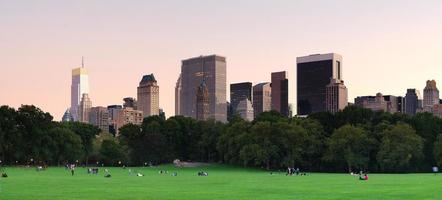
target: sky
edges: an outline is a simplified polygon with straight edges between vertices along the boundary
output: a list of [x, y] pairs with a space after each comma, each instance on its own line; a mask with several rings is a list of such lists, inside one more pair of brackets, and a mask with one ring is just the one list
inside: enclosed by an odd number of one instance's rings
[[70, 103], [71, 68], [80, 67], [82, 55], [90, 78], [90, 96], [93, 106], [104, 106], [122, 103], [122, 99], [129, 96], [136, 97], [136, 88], [143, 75], [153, 73], [160, 87], [160, 105], [169, 117], [174, 115], [174, 87], [180, 71], [181, 60], [202, 55], [218, 54], [227, 57], [227, 90], [230, 83], [245, 82], [257, 83], [270, 81], [270, 72], [287, 70], [289, 75], [289, 102], [296, 106], [296, 57], [320, 53], [340, 53], [343, 57], [343, 78], [348, 89], [350, 103], [356, 96], [374, 95], [378, 92], [394, 95], [405, 95], [407, 88], [423, 89], [427, 79], [435, 79], [438, 83], [442, 83], [442, 0], [375, 0], [365, 1], [343, 0], [183, 0], [140, 1], [132, 0], [107, 0], [47, 1], [0, 0], [0, 105], [7, 105], [17, 108], [23, 104], [33, 104], [53, 115], [55, 120], [60, 120]]

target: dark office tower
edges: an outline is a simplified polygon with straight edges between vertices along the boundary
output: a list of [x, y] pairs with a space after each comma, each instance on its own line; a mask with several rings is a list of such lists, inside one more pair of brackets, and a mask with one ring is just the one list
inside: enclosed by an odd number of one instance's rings
[[273, 72], [271, 75], [271, 94], [272, 98], [271, 100], [272, 106], [272, 110], [278, 111], [280, 113], [284, 116], [289, 116], [288, 94], [288, 76], [286, 71], [281, 71], [283, 72]]
[[196, 118], [196, 98], [198, 86], [200, 85], [202, 80], [204, 80], [207, 86], [209, 98], [209, 118], [213, 118], [218, 121], [225, 122], [227, 121], [226, 94], [226, 61], [225, 57], [214, 55], [209, 56], [202, 56], [188, 59], [182, 61], [181, 74], [181, 85], [180, 106], [180, 115]]
[[209, 104], [210, 106], [209, 98], [209, 94], [207, 86], [204, 80], [203, 80], [197, 90], [196, 101], [196, 111], [197, 109], [196, 115], [196, 119], [199, 120], [207, 120], [209, 117]]
[[415, 89], [407, 89], [407, 92], [405, 98], [405, 114], [411, 115], [415, 115], [417, 113], [419, 106], [419, 91]]
[[342, 56], [334, 53], [328, 54], [318, 54], [297, 58], [297, 111], [298, 115], [308, 115], [313, 113], [326, 111], [326, 87], [332, 79], [342, 80]]
[[122, 100], [124, 101], [123, 106], [124, 108], [128, 108], [129, 107], [135, 109], [133, 110], [137, 110], [137, 100], [136, 102], [135, 98], [131, 97], [127, 97]]
[[230, 100], [232, 111], [233, 113], [237, 113], [237, 107], [240, 101], [247, 99], [250, 101], [252, 101], [252, 83], [250, 82], [242, 82], [244, 83], [240, 83], [230, 84]]
[[272, 110], [271, 109], [271, 88], [270, 83], [260, 83], [254, 86], [253, 87], [253, 104], [255, 119], [260, 113], [264, 112]]

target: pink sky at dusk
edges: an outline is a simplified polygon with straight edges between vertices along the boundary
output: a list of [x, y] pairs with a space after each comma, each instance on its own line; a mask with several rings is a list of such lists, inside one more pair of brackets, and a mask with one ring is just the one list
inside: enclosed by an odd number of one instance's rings
[[249, 81], [255, 83], [270, 81], [270, 72], [285, 70], [289, 71], [289, 102], [296, 106], [296, 57], [310, 54], [335, 52], [343, 55], [343, 76], [349, 91], [349, 101], [353, 102], [354, 96], [373, 95], [378, 92], [395, 95], [404, 95], [407, 88], [424, 89], [426, 79], [435, 79], [442, 88], [442, 1], [432, 0], [415, 1], [403, 0], [381, 1], [320, 0], [285, 1], [281, 0], [197, 1], [193, 0], [183, 1], [40, 1], [0, 0], [0, 105], [9, 105], [16, 108], [23, 104], [33, 104], [52, 114], [58, 121], [70, 104], [71, 69], [81, 65], [81, 56], [85, 57], [85, 66], [89, 72], [92, 106], [122, 104], [122, 99], [129, 96], [136, 97], [136, 87], [144, 74], [154, 73], [160, 87], [160, 107], [164, 108], [167, 116], [174, 115], [174, 87], [180, 71], [182, 59], [203, 55], [218, 54], [227, 57], [227, 89], [230, 83]]

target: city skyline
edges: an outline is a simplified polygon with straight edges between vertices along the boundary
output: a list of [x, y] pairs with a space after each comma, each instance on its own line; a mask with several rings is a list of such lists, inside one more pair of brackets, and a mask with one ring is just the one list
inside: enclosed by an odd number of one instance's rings
[[[330, 2], [269, 2], [258, 1], [254, 5], [246, 1], [235, 3], [231, 1], [221, 2], [216, 9], [205, 9], [210, 5], [201, 1], [168, 3], [142, 3], [136, 7], [132, 5], [115, 3], [104, 9], [97, 3], [56, 3], [2, 2], [0, 8], [6, 17], [0, 20], [7, 31], [3, 32], [0, 41], [4, 46], [0, 51], [2, 75], [0, 82], [0, 103], [18, 108], [21, 104], [33, 104], [52, 114], [55, 120], [60, 120], [70, 103], [70, 71], [80, 65], [81, 56], [85, 56], [85, 66], [89, 72], [90, 96], [94, 106], [104, 106], [123, 103], [123, 97], [136, 97], [136, 89], [141, 75], [153, 72], [161, 85], [160, 104], [168, 117], [174, 115], [174, 88], [180, 72], [180, 60], [200, 55], [218, 54], [227, 57], [227, 84], [238, 82], [251, 82], [255, 85], [262, 82], [270, 82], [270, 72], [289, 71], [289, 102], [296, 106], [296, 57], [319, 53], [337, 52], [345, 57], [345, 81], [351, 102], [356, 97], [378, 93], [405, 96], [406, 88], [416, 88], [422, 93], [426, 80], [442, 81], [442, 64], [437, 55], [442, 51], [441, 26], [441, 2], [421, 3], [402, 1], [341, 2], [337, 4]], [[218, 25], [212, 34], [203, 33], [203, 24], [211, 21]], [[169, 8], [172, 16], [157, 14]], [[231, 15], [224, 17], [223, 12], [231, 9]], [[187, 16], [186, 12], [193, 12], [196, 16]], [[325, 22], [321, 16], [327, 16], [329, 22]], [[271, 10], [265, 10], [270, 5], [274, 5]], [[370, 12], [376, 8], [376, 15]], [[230, 99], [228, 89], [226, 100]], [[195, 20], [204, 15], [205, 19]]]

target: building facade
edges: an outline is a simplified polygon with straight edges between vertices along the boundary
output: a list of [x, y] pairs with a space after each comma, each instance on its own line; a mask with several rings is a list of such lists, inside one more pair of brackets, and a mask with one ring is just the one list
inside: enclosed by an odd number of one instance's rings
[[155, 78], [153, 74], [149, 74], [151, 75], [145, 75], [140, 82], [139, 86], [137, 89], [137, 100], [138, 98], [137, 106], [138, 110], [142, 111], [143, 113], [143, 117], [146, 117], [154, 115], [159, 115], [159, 87]]
[[271, 84], [269, 83], [260, 83], [253, 86], [253, 101], [254, 115], [255, 117], [259, 115], [260, 113], [264, 112], [269, 111], [273, 108], [270, 107], [272, 106], [271, 101], [272, 98], [271, 93]]
[[181, 94], [181, 74], [180, 74], [176, 83], [175, 90], [175, 115], [180, 115], [181, 111], [180, 112], [181, 100], [180, 102]]
[[326, 111], [328, 111], [332, 113], [335, 113], [339, 111], [344, 109], [348, 104], [348, 92], [346, 86], [344, 85], [344, 81], [337, 79], [331, 79], [330, 83], [326, 86]]
[[243, 99], [237, 104], [235, 109], [237, 114], [243, 119], [247, 121], [253, 121], [254, 117], [254, 112], [252, 104], [250, 100], [248, 99]]
[[271, 97], [272, 110], [274, 110], [280, 113], [284, 116], [289, 116], [288, 92], [288, 75], [286, 71], [283, 71], [279, 72], [273, 72], [271, 75]]
[[237, 113], [237, 111], [236, 109], [239, 103], [240, 102], [246, 99], [247, 99], [250, 101], [252, 101], [252, 83], [250, 82], [245, 82], [241, 83], [238, 83], [230, 84], [230, 103], [232, 107], [231, 110], [233, 113]]
[[203, 80], [197, 90], [196, 101], [196, 111], [197, 109], [196, 118], [198, 120], [202, 120], [204, 121], [209, 119], [210, 110], [209, 112], [210, 106], [210, 102], [208, 90], [207, 86], [204, 80]]
[[412, 116], [419, 112], [419, 108], [421, 103], [419, 102], [420, 96], [420, 94], [418, 90], [414, 89], [407, 89], [407, 92], [405, 96], [405, 114], [412, 115]]
[[374, 111], [382, 111], [387, 112], [388, 110], [388, 102], [385, 100], [383, 95], [381, 94], [383, 93], [377, 93], [376, 96], [362, 96], [355, 98], [355, 105], [359, 107], [370, 109]]
[[109, 127], [110, 117], [109, 110], [105, 107], [97, 106], [99, 107], [92, 107], [90, 110], [89, 119], [89, 123], [100, 128], [100, 130], [105, 132], [109, 132]]
[[123, 99], [123, 107], [125, 108], [129, 107], [135, 109], [133, 110], [137, 110], [137, 100], [135, 98], [131, 97], [127, 97]]
[[198, 87], [204, 79], [207, 86], [209, 98], [209, 117], [222, 122], [227, 122], [226, 92], [226, 61], [225, 57], [214, 55], [209, 56], [202, 56], [188, 59], [182, 61], [181, 74], [181, 89], [179, 101], [180, 105], [179, 110], [181, 115], [194, 118], [196, 119], [197, 112], [196, 107], [196, 99]]
[[72, 70], [72, 74], [71, 93], [71, 102], [70, 113], [75, 121], [79, 121], [79, 117], [78, 108], [79, 107], [82, 96], [82, 95], [86, 93], [89, 94], [89, 82], [88, 73], [83, 64], [82, 63], [82, 67], [76, 68]]
[[328, 54], [316, 54], [297, 58], [297, 111], [298, 115], [308, 115], [313, 113], [326, 111], [326, 88], [332, 79], [343, 80], [342, 73], [342, 56], [334, 53]]
[[78, 117], [79, 117], [78, 121], [85, 123], [89, 123], [89, 115], [92, 105], [92, 103], [87, 93], [83, 93], [80, 103], [80, 104], [78, 107]]
[[433, 106], [439, 104], [440, 99], [439, 98], [439, 91], [436, 85], [436, 81], [434, 80], [429, 80], [426, 82], [426, 86], [423, 91], [423, 107], [424, 111], [429, 112], [431, 112]]
[[73, 117], [70, 112], [70, 109], [67, 109], [64, 114], [62, 118], [62, 122], [69, 122], [74, 121]]

